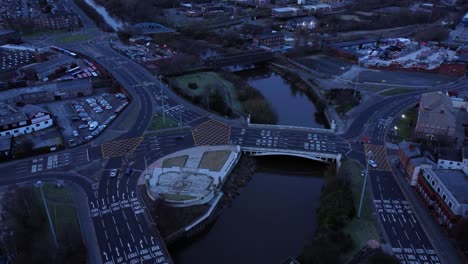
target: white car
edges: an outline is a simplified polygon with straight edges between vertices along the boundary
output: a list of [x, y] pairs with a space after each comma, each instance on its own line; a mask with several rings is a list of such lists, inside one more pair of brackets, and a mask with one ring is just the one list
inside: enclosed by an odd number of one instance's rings
[[377, 166], [377, 164], [374, 160], [370, 160], [369, 159], [368, 164], [374, 168], [378, 167]]
[[78, 137], [79, 135], [80, 134], [76, 131], [73, 131], [73, 136]]
[[110, 172], [110, 177], [116, 177], [117, 175], [117, 171], [118, 173], [117, 169], [112, 169]]

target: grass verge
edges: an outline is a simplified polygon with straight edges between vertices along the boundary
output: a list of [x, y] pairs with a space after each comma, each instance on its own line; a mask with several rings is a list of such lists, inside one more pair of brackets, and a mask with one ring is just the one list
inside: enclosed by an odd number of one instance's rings
[[[58, 239], [59, 240], [64, 237], [66, 237], [68, 232], [71, 232], [70, 228], [77, 232], [81, 234], [80, 227], [76, 210], [74, 203], [73, 196], [72, 192], [65, 188], [59, 188], [52, 184], [45, 184], [43, 187], [44, 194], [55, 231]], [[38, 199], [42, 202], [42, 197], [39, 189], [37, 187], [35, 190]]]
[[[370, 194], [368, 190], [366, 190], [362, 211], [360, 219], [355, 218], [349, 222], [343, 230], [343, 231], [351, 236], [355, 244], [355, 248], [344, 257], [349, 260], [361, 249], [366, 245], [369, 240], [379, 240], [378, 229], [377, 231], [376, 220], [373, 213]], [[350, 187], [352, 191], [356, 209], [358, 209], [364, 178], [361, 174], [362, 168], [356, 161], [346, 160], [342, 165], [342, 169], [348, 171]]]
[[231, 152], [232, 151], [226, 150], [222, 150], [218, 151], [209, 151], [204, 153], [199, 165], [199, 168], [203, 169], [207, 169], [211, 171], [220, 171], [224, 165], [229, 156]]
[[185, 164], [188, 158], [188, 155], [183, 155], [185, 156], [179, 156], [171, 158], [165, 159], [163, 162], [162, 167], [165, 168], [177, 167], [181, 167], [185, 166]]
[[402, 88], [396, 88], [388, 90], [382, 92], [381, 95], [388, 96], [398, 95], [408, 93], [413, 91], [412, 89]]
[[77, 35], [71, 35], [58, 38], [57, 41], [61, 43], [69, 43], [83, 41], [88, 39], [92, 37], [88, 34], [79, 34]]
[[418, 114], [418, 108], [413, 108], [404, 113], [404, 119], [402, 116], [396, 125], [398, 133], [398, 137], [397, 135], [396, 140], [397, 142], [406, 141], [411, 141], [412, 138], [414, 134], [414, 130], [417, 122]]
[[177, 127], [178, 123], [174, 120], [171, 118], [167, 116], [165, 118], [165, 124], [162, 115], [159, 115], [154, 117], [148, 129], [149, 130], [159, 130], [168, 128], [172, 128]]
[[[201, 72], [199, 73], [189, 74], [181, 76], [175, 78], [176, 85], [181, 89], [187, 94], [192, 96], [201, 98], [201, 100], [205, 100], [208, 96], [210, 90], [214, 89], [218, 90], [223, 97], [225, 102], [232, 108], [240, 112], [242, 111], [242, 107], [237, 94], [236, 89], [232, 83], [226, 80], [218, 74], [214, 72]], [[194, 90], [188, 86], [191, 84], [196, 84], [196, 88]]]

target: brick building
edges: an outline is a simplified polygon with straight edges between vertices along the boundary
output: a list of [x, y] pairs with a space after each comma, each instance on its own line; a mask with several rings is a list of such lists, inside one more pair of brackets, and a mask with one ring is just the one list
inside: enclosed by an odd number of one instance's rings
[[281, 46], [285, 44], [285, 40], [284, 35], [278, 32], [268, 32], [266, 33], [262, 33], [255, 36], [253, 40], [256, 45], [270, 47]]
[[423, 94], [422, 93], [418, 113], [418, 118], [415, 130], [416, 136], [429, 139], [440, 138], [450, 138], [454, 136], [456, 124], [456, 112], [449, 96], [440, 92], [432, 92]]
[[449, 229], [456, 225], [459, 219], [468, 217], [468, 188], [468, 181], [464, 172], [460, 170], [434, 170], [425, 168], [421, 170], [417, 183], [416, 189], [418, 194], [425, 204], [430, 210], [433, 216], [439, 224]]
[[411, 158], [418, 157], [422, 154], [421, 153], [419, 149], [419, 144], [410, 142], [402, 142], [399, 144], [398, 155], [400, 162], [400, 167], [402, 170], [406, 170], [408, 163]]

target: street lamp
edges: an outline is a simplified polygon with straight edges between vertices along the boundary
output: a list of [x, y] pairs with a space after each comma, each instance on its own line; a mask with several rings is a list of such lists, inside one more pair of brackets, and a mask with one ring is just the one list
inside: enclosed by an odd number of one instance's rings
[[45, 209], [48, 219], [51, 231], [52, 234], [55, 247], [58, 248], [58, 244], [56, 236], [54, 227], [53, 226], [48, 208], [42, 188], [43, 184], [43, 182], [41, 181], [37, 181], [37, 182], [35, 185], [39, 187], [44, 205]]
[[357, 218], [359, 219], [361, 216], [362, 207], [364, 195], [365, 193], [366, 184], [368, 175], [369, 167], [369, 160], [372, 159], [373, 155], [373, 153], [372, 151], [368, 151], [366, 159], [366, 171], [364, 181], [363, 183], [361, 196], [360, 201]]
[[393, 129], [398, 130], [398, 127], [396, 126], [393, 127], [395, 128]]
[[406, 117], [405, 114], [402, 114], [401, 117], [404, 118]]
[[160, 88], [161, 100], [162, 111], [163, 121], [163, 125], [165, 129], [166, 125], [165, 118], [164, 99], [163, 88], [161, 78], [162, 80], [162, 76], [160, 74], [159, 76], [157, 76], [158, 81], [159, 79], [159, 83], [158, 83]]
[[[358, 72], [356, 78], [355, 85], [354, 94], [354, 98], [356, 98], [357, 90], [358, 81], [360, 72], [360, 69], [358, 69]], [[360, 68], [360, 62], [358, 58], [358, 68]]]

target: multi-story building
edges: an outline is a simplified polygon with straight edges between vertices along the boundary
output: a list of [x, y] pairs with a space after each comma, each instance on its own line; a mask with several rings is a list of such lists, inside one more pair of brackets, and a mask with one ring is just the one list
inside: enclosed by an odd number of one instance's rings
[[406, 177], [411, 186], [416, 186], [419, 173], [421, 169], [426, 168], [435, 168], [436, 166], [435, 162], [425, 156], [421, 156], [421, 152], [418, 144], [410, 142], [401, 142], [399, 146], [398, 154], [400, 163], [400, 169], [405, 177]]
[[279, 32], [266, 32], [268, 33], [263, 33], [259, 34], [254, 37], [254, 43], [259, 46], [273, 47], [285, 45], [285, 39], [283, 35]]
[[405, 171], [408, 165], [408, 163], [410, 159], [415, 157], [419, 157], [421, 154], [419, 147], [419, 144], [410, 142], [402, 142], [399, 144], [398, 155], [400, 163], [400, 167], [402, 171]]
[[429, 139], [440, 138], [450, 138], [454, 136], [456, 124], [456, 113], [451, 100], [447, 95], [441, 92], [432, 92], [423, 94], [422, 95], [419, 107], [418, 118], [415, 130], [416, 136]]
[[439, 152], [437, 164], [437, 169], [445, 169], [458, 170], [462, 170], [463, 168], [463, 161], [462, 156], [458, 150], [454, 150], [453, 148], [448, 148], [442, 147], [438, 150]]
[[464, 218], [468, 217], [468, 181], [464, 172], [460, 170], [436, 170], [425, 168], [420, 171], [420, 176], [417, 181], [416, 189], [419, 195], [429, 209], [436, 220], [439, 224], [449, 229], [455, 226], [460, 218]]
[[53, 121], [50, 113], [49, 113], [42, 108], [37, 106], [31, 105], [27, 105], [18, 110], [11, 107], [12, 112], [0, 116], [0, 136], [13, 136], [13, 137], [30, 133], [47, 128], [53, 125]]
[[68, 12], [59, 12], [61, 13], [47, 14], [43, 14], [35, 17], [33, 20], [34, 27], [40, 30], [64, 30], [73, 31], [78, 30], [81, 24], [79, 16], [77, 14]]

